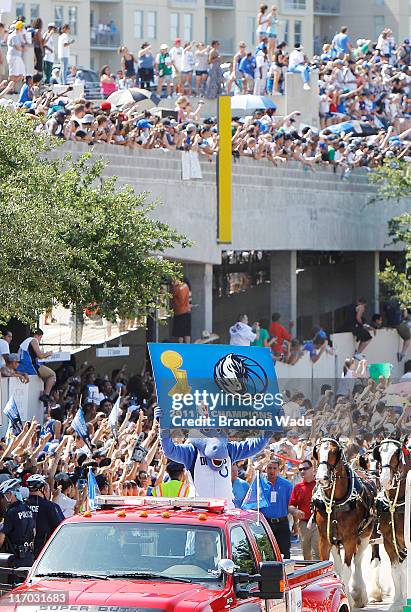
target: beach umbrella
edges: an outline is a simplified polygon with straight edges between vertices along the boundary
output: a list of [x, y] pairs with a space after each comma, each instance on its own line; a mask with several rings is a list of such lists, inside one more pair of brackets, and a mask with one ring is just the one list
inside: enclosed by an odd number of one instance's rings
[[135, 88], [130, 88], [128, 89], [120, 90], [113, 93], [108, 97], [108, 101], [114, 106], [119, 107], [138, 103], [140, 110], [146, 110], [158, 105], [160, 101], [160, 97], [154, 92], [145, 89]]

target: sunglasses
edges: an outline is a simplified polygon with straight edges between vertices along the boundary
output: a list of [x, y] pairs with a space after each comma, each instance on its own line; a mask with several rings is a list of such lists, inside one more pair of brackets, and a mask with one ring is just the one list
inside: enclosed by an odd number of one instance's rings
[[311, 468], [309, 467], [301, 467], [303, 468], [298, 468], [299, 473], [300, 472], [303, 472], [308, 470]]

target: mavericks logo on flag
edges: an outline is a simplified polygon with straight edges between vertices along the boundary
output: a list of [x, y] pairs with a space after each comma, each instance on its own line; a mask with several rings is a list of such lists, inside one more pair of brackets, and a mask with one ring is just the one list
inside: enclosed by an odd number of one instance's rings
[[270, 349], [261, 347], [212, 345], [168, 344], [148, 343], [155, 381], [158, 403], [162, 410], [161, 427], [167, 429], [195, 429], [243, 431], [281, 431], [283, 423], [279, 417], [283, 401], [278, 389], [278, 384], [273, 360]]

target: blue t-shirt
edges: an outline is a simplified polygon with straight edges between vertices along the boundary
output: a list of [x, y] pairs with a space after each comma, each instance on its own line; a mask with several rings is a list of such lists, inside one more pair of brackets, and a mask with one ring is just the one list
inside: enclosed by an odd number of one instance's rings
[[242, 72], [249, 75], [249, 76], [254, 77], [254, 63], [252, 58], [245, 57], [244, 56], [239, 63], [239, 67], [238, 68], [239, 72]]
[[316, 349], [312, 340], [308, 340], [310, 341], [305, 342], [303, 346], [303, 350], [308, 351], [310, 355], [310, 359], [311, 358], [317, 355]]
[[31, 89], [28, 84], [24, 84], [21, 89], [20, 92], [19, 96], [18, 101], [20, 104], [24, 104], [25, 102], [32, 101], [33, 97], [33, 94]]
[[249, 485], [244, 479], [236, 478], [232, 483], [233, 496], [234, 496], [233, 502], [236, 508], [240, 508], [243, 501], [249, 489]]
[[268, 503], [268, 507], [260, 509], [266, 518], [280, 518], [288, 516], [288, 507], [293, 487], [290, 481], [280, 476], [278, 476], [273, 486], [266, 478], [261, 478], [263, 492]]
[[338, 53], [345, 53], [343, 54], [349, 53], [349, 36], [346, 34], [340, 33], [335, 36], [333, 40], [333, 44], [336, 49]]

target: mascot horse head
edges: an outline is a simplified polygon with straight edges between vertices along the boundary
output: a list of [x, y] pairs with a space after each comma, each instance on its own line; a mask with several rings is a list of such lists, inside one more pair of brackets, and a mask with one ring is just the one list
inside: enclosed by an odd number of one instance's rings
[[206, 437], [202, 438], [189, 439], [190, 441], [196, 448], [199, 452], [201, 456], [205, 458], [207, 462], [207, 466], [213, 470], [220, 471], [224, 466], [229, 456], [227, 443], [228, 441], [226, 437]]

